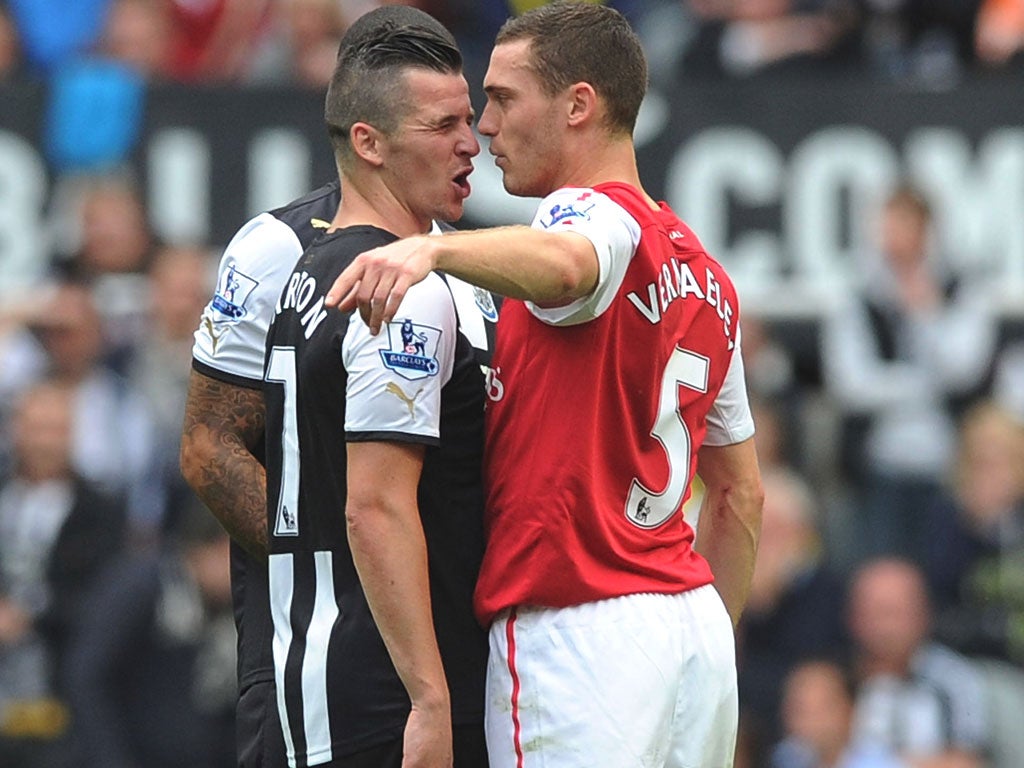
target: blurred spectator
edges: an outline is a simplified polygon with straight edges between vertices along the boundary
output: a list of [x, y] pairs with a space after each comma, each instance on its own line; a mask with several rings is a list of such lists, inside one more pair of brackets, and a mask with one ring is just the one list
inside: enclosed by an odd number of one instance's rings
[[135, 389], [147, 399], [160, 442], [168, 435], [173, 436], [175, 464], [177, 461], [177, 447], [190, 367], [194, 332], [207, 299], [208, 287], [214, 275], [209, 252], [197, 248], [178, 246], [169, 246], [156, 251], [148, 273], [148, 299], [145, 303], [148, 313], [146, 342], [139, 346], [129, 366], [129, 380]]
[[0, 83], [13, 78], [19, 71], [21, 64], [21, 47], [17, 28], [8, 8], [0, 2]]
[[172, 78], [186, 82], [220, 83], [241, 81], [245, 76], [257, 48], [269, 26], [272, 0], [162, 0], [168, 5], [171, 28], [171, 41], [170, 74]]
[[69, 658], [68, 689], [70, 693], [75, 735], [81, 751], [81, 768], [183, 768], [230, 768], [234, 765], [235, 639], [230, 600], [229, 538], [216, 521], [193, 496], [182, 502], [178, 532], [160, 551], [130, 554], [113, 562], [91, 595]]
[[105, 348], [102, 324], [92, 293], [86, 285], [74, 282], [63, 282], [56, 285], [51, 293], [38, 303], [31, 327], [46, 354], [48, 374], [72, 390], [74, 414], [71, 447], [72, 465], [76, 472], [110, 492], [124, 495], [129, 505], [131, 519], [149, 516], [147, 489], [143, 482], [153, 456], [154, 444], [153, 423], [144, 399], [130, 387], [124, 378], [103, 364]]
[[821, 339], [822, 371], [827, 390], [844, 416], [845, 473], [860, 494], [856, 512], [867, 535], [856, 541], [861, 556], [899, 553], [920, 560], [927, 535], [927, 514], [952, 463], [956, 440], [955, 411], [984, 387], [993, 363], [999, 326], [983, 286], [977, 286], [945, 269], [933, 244], [931, 212], [927, 201], [912, 187], [900, 186], [887, 198], [881, 214], [878, 253], [870, 254], [860, 268], [860, 285], [823, 318]]
[[337, 0], [283, 0], [276, 6], [275, 27], [267, 42], [253, 58], [246, 79], [248, 83], [283, 82], [318, 89], [326, 88], [334, 68], [341, 36], [355, 18], [351, 10]]
[[127, 65], [147, 80], [158, 80], [167, 76], [170, 64], [170, 20], [167, 6], [163, 0], [112, 0], [104, 29], [98, 44], [97, 53]]
[[74, 231], [68, 233], [68, 253], [57, 265], [59, 273], [91, 284], [102, 315], [107, 359], [114, 367], [122, 370], [136, 345], [144, 341], [147, 330], [147, 307], [149, 292], [146, 272], [157, 244], [151, 229], [140, 190], [130, 177], [113, 174], [73, 180], [71, 194], [74, 210], [70, 223]]
[[699, 33], [684, 61], [684, 68], [688, 70], [719, 72], [737, 76], [748, 76], [763, 70], [793, 64], [806, 67], [811, 61], [816, 68], [829, 65], [846, 67], [855, 62], [855, 35], [860, 20], [858, 5], [854, 0], [688, 0], [688, 6], [700, 22]]
[[979, 669], [967, 658], [932, 640], [930, 606], [923, 572], [908, 560], [879, 559], [864, 564], [854, 575], [850, 586], [849, 617], [855, 667], [859, 683], [854, 730], [856, 738], [890, 747], [915, 768], [981, 768], [990, 737], [983, 677]]
[[793, 354], [780, 340], [771, 325], [762, 318], [747, 315], [743, 319], [741, 347], [748, 388], [758, 432], [756, 436], [759, 463], [793, 463], [799, 458], [795, 449], [802, 438], [802, 393], [796, 378]]
[[133, 516], [133, 545], [146, 546], [156, 543], [173, 521], [173, 510], [169, 508], [169, 500], [182, 484], [179, 467], [179, 449], [182, 421], [191, 361], [193, 334], [208, 297], [208, 288], [213, 276], [209, 253], [197, 248], [175, 246], [159, 249], [153, 259], [148, 277], [149, 299], [145, 304], [149, 312], [146, 341], [138, 346], [128, 366], [128, 387], [144, 397], [153, 420], [153, 455], [143, 482], [146, 492], [146, 505]]
[[789, 398], [795, 385], [794, 365], [790, 352], [776, 337], [766, 321], [752, 314], [744, 315], [742, 331], [742, 354], [748, 385], [752, 395], [763, 398]]
[[974, 47], [977, 57], [983, 64], [996, 67], [1006, 67], [1013, 59], [1020, 60], [1024, 47], [1024, 3], [1019, 0], [982, 0], [975, 25]]
[[792, 438], [789, 422], [783, 416], [782, 411], [777, 401], [757, 396], [752, 394], [750, 398], [751, 411], [756, 427], [755, 442], [758, 454], [758, 462], [763, 471], [770, 468], [788, 466], [792, 447]]
[[808, 484], [795, 472], [777, 466], [762, 468], [762, 482], [765, 497], [761, 535], [749, 599], [738, 629], [738, 660], [741, 712], [750, 737], [764, 749], [780, 738], [778, 715], [778, 695], [788, 671], [799, 661], [809, 657], [843, 653], [847, 644], [843, 615], [844, 589], [841, 579], [830, 570], [817, 525], [817, 506]]
[[888, 77], [914, 81], [930, 87], [949, 87], [954, 84], [966, 64], [974, 59], [972, 35], [976, 13], [981, 0], [866, 0], [869, 17], [865, 38], [868, 59], [876, 71]]
[[1024, 339], [1019, 339], [1004, 346], [1000, 351], [996, 362], [992, 390], [992, 396], [1016, 418], [1020, 423], [1024, 423]]
[[44, 150], [53, 172], [58, 175], [104, 172], [127, 162], [140, 137], [143, 111], [144, 83], [141, 75], [122, 62], [82, 57], [66, 64], [51, 78], [44, 128]]
[[61, 703], [65, 693], [59, 685], [73, 626], [80, 616], [83, 598], [101, 569], [123, 544], [124, 508], [73, 472], [70, 455], [74, 394], [65, 386], [48, 380], [31, 387], [19, 396], [12, 419], [14, 459], [10, 473], [0, 478], [0, 765], [62, 766], [60, 740], [67, 722]]
[[110, 0], [5, 0], [18, 31], [24, 54], [31, 67], [43, 73], [49, 73], [90, 50], [99, 37]]
[[951, 645], [968, 654], [991, 656], [1024, 664], [1024, 428], [1008, 411], [991, 401], [980, 402], [971, 408], [962, 420], [958, 460], [951, 488], [938, 507], [929, 540], [928, 576], [938, 604], [937, 630]]
[[44, 375], [47, 367], [46, 355], [35, 336], [28, 330], [29, 323], [37, 314], [38, 292], [31, 291], [25, 296], [6, 299], [0, 307], [0, 473], [10, 465], [10, 423], [13, 404], [19, 394], [31, 383]]
[[78, 231], [73, 233], [76, 241], [64, 267], [69, 272], [79, 277], [96, 278], [111, 274], [139, 274], [145, 270], [154, 245], [154, 238], [139, 188], [132, 179], [123, 175], [111, 174], [88, 177], [77, 182], [77, 208], [75, 222]]
[[849, 671], [836, 661], [824, 660], [807, 660], [794, 667], [787, 676], [782, 691], [782, 714], [785, 737], [771, 752], [770, 768], [909, 768], [884, 745], [855, 740], [852, 725], [856, 688]]

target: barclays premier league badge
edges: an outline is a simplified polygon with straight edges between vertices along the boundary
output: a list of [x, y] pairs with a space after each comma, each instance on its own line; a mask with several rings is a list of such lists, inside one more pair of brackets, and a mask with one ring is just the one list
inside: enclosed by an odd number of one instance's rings
[[597, 205], [588, 199], [592, 194], [587, 192], [568, 205], [556, 204], [550, 208], [542, 218], [540, 222], [544, 229], [549, 229], [559, 223], [569, 223], [582, 220], [590, 221], [590, 211]]
[[231, 264], [218, 278], [217, 290], [212, 303], [213, 310], [222, 315], [222, 319], [237, 320], [245, 315], [245, 303], [249, 296], [256, 287], [259, 282], [236, 270], [235, 264]]
[[387, 324], [389, 349], [379, 351], [385, 366], [407, 380], [416, 380], [437, 375], [439, 366], [436, 355], [442, 331], [428, 326], [415, 324], [410, 318], [400, 321]]

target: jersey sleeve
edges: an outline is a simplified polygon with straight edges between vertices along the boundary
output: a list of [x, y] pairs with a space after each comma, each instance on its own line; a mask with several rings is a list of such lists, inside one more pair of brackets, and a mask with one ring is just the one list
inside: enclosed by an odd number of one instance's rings
[[745, 380], [745, 375], [740, 345], [740, 334], [738, 330], [736, 345], [723, 384], [707, 417], [707, 429], [704, 444], [712, 446], [724, 446], [739, 443], [753, 436], [755, 428], [749, 404]]
[[598, 284], [592, 293], [563, 306], [554, 308], [541, 308], [531, 302], [526, 302], [530, 312], [539, 319], [552, 325], [573, 325], [586, 322], [599, 316], [611, 305], [639, 243], [641, 231], [638, 223], [626, 210], [602, 193], [590, 189], [567, 188], [556, 191], [542, 201], [532, 224], [536, 228], [552, 232], [574, 232], [585, 236], [592, 244], [597, 254], [599, 265]]
[[439, 443], [441, 390], [451, 377], [454, 363], [457, 323], [452, 296], [443, 278], [433, 273], [426, 280], [411, 287], [405, 297], [399, 315], [374, 337], [357, 313], [352, 313], [342, 346], [342, 356], [347, 375], [345, 429], [347, 441], [391, 440], [435, 445]]
[[229, 383], [254, 388], [262, 387], [265, 339], [283, 285], [302, 252], [302, 246], [294, 231], [286, 224], [265, 212], [255, 217], [240, 229], [227, 246], [220, 262], [214, 296], [204, 309], [194, 335], [193, 367], [201, 372]]

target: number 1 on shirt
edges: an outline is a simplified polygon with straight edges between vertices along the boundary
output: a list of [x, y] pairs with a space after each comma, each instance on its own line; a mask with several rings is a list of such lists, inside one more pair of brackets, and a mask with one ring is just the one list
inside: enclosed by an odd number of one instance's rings
[[298, 510], [300, 460], [296, 411], [296, 378], [295, 349], [291, 347], [272, 347], [268, 363], [266, 375], [266, 381], [284, 384], [284, 397], [282, 443], [282, 473], [275, 520], [274, 536], [297, 536], [299, 532], [297, 516]]

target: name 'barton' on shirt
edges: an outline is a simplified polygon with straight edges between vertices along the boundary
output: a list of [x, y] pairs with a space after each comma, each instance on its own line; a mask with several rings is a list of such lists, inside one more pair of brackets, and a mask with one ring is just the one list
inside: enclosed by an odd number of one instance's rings
[[313, 297], [317, 292], [317, 286], [315, 278], [303, 270], [292, 274], [284, 291], [278, 302], [275, 312], [279, 315], [287, 309], [293, 309], [298, 313], [303, 313], [300, 322], [304, 330], [304, 336], [308, 340], [328, 314], [324, 307], [325, 298], [324, 294], [320, 294], [318, 299], [310, 306]]

